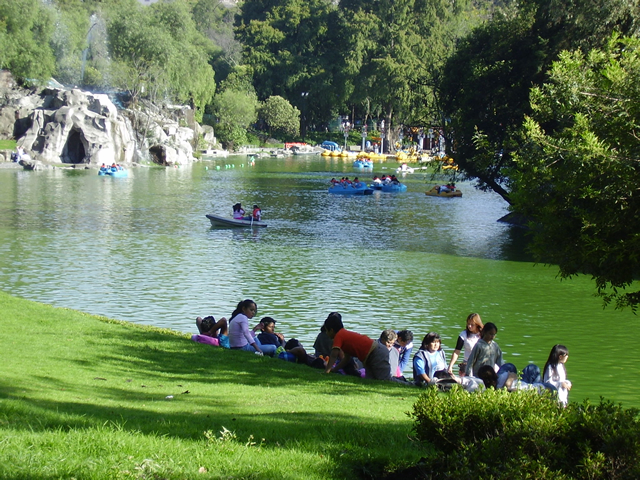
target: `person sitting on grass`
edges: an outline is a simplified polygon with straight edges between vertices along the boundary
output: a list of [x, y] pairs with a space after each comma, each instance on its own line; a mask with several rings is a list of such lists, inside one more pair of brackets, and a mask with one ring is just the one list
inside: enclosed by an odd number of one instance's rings
[[240, 349], [267, 355], [273, 356], [277, 347], [274, 345], [262, 345], [259, 339], [255, 337], [256, 330], [261, 329], [263, 324], [257, 324], [250, 332], [248, 322], [257, 314], [257, 306], [255, 302], [249, 298], [238, 303], [229, 321], [229, 338], [231, 349]]
[[[435, 332], [430, 332], [424, 338], [419, 350], [413, 358], [413, 371], [414, 383], [419, 386], [427, 385], [435, 381], [436, 376], [441, 377], [446, 372], [447, 366], [444, 350], [441, 347], [441, 340], [439, 334]], [[450, 378], [450, 375], [445, 375]]]
[[297, 339], [293, 338], [285, 343], [284, 349], [285, 351], [280, 353], [277, 357], [285, 360], [295, 362], [307, 365], [313, 368], [317, 368], [322, 369], [326, 368], [326, 362], [321, 358], [313, 356], [308, 354], [300, 342]]
[[319, 357], [321, 356], [325, 357], [329, 357], [331, 353], [333, 341], [326, 333], [325, 325], [323, 324], [313, 344], [315, 356]]
[[490, 365], [496, 372], [504, 363], [501, 349], [494, 340], [498, 330], [495, 324], [490, 322], [484, 325], [481, 333], [481, 337], [473, 348], [467, 362], [466, 373], [473, 376], [478, 377], [478, 373], [480, 368], [485, 365]]
[[[349, 363], [354, 356], [364, 364], [366, 378], [381, 380], [391, 380], [389, 357], [389, 352], [386, 346], [364, 335], [346, 330], [343, 325], [341, 314], [332, 311], [326, 319], [324, 324], [327, 335], [333, 340], [333, 345], [325, 373], [337, 372]], [[342, 352], [344, 356], [336, 366], [335, 363]]]
[[228, 333], [228, 327], [226, 318], [221, 318], [217, 323], [213, 316], [208, 316], [203, 318], [199, 317], [196, 318], [196, 324], [201, 336], [209, 337], [217, 339], [219, 346], [226, 348], [230, 348]]
[[397, 377], [402, 377], [404, 371], [407, 367], [409, 365], [411, 353], [413, 348], [413, 333], [409, 330], [401, 330], [397, 332], [397, 338], [394, 347], [398, 350], [399, 356], [398, 363], [398, 367], [394, 376]]
[[393, 329], [383, 330], [380, 336], [378, 342], [382, 344], [387, 348], [389, 352], [390, 372], [392, 377], [396, 377], [397, 369], [398, 371], [399, 356], [399, 352], [395, 347], [394, 349], [394, 344], [397, 338], [397, 333]]
[[262, 325], [261, 333], [257, 335], [262, 345], [275, 345], [277, 349], [277, 347], [284, 347], [285, 343], [285, 339], [283, 335], [275, 332], [275, 326], [276, 322], [273, 318], [269, 317], [264, 317], [259, 321]]

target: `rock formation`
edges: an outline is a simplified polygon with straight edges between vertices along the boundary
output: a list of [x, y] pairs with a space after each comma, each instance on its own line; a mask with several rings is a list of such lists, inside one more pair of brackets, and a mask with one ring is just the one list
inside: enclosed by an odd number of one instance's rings
[[216, 143], [212, 127], [198, 125], [193, 118], [193, 111], [186, 106], [160, 108], [149, 104], [143, 109], [128, 109], [118, 110], [107, 95], [90, 93], [76, 89], [46, 88], [39, 91], [17, 90], [14, 85], [9, 87], [6, 72], [0, 72], [5, 75], [0, 79], [0, 138], [16, 138], [35, 163], [98, 166], [103, 163], [128, 165], [146, 160], [150, 160], [162, 165], [185, 164], [194, 161], [192, 144], [198, 136], [208, 148]]

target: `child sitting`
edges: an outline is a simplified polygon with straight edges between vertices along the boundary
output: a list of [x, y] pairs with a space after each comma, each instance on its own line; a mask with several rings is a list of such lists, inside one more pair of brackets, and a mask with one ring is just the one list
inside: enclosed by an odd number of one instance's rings
[[[200, 334], [199, 336], [212, 338], [217, 340], [219, 345], [224, 348], [230, 348], [228, 333], [228, 327], [226, 318], [221, 318], [217, 323], [212, 315], [204, 318], [198, 317], [196, 319], [196, 324]], [[194, 337], [199, 337], [194, 335], [192, 339], [201, 343], [212, 343], [206, 341], [206, 338], [200, 339], [194, 339]]]
[[285, 339], [283, 335], [275, 332], [275, 325], [276, 321], [270, 317], [263, 317], [260, 322], [262, 324], [261, 333], [257, 336], [262, 345], [274, 345], [277, 347], [284, 347], [285, 343]]

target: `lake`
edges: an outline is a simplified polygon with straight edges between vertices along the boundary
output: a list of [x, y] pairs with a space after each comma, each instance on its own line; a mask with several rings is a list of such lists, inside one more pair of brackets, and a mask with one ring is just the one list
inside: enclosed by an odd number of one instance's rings
[[[383, 328], [412, 329], [417, 345], [428, 331], [440, 332], [448, 359], [468, 314], [474, 311], [500, 328], [496, 340], [509, 360], [521, 368], [533, 361], [542, 368], [553, 344], [562, 343], [569, 348], [568, 376], [574, 383], [569, 400], [606, 398], [640, 408], [640, 390], [633, 332], [638, 319], [630, 312], [603, 308], [588, 277], [560, 281], [556, 268], [533, 264], [525, 252], [523, 231], [496, 221], [507, 212], [505, 202], [497, 195], [476, 190], [467, 182], [458, 183], [463, 198], [429, 198], [423, 193], [435, 182], [424, 172], [406, 176], [407, 193], [352, 197], [327, 194], [330, 178], [346, 176], [371, 179], [372, 172], [352, 169], [352, 160], [307, 156], [257, 159], [253, 167], [243, 155], [176, 168], [134, 168], [127, 179], [100, 178], [94, 170], [58, 170], [35, 172], [0, 168], [0, 289], [21, 297], [132, 322], [195, 333], [195, 316], [228, 317], [239, 300], [250, 297], [258, 303], [258, 315], [275, 317], [278, 330], [310, 347], [329, 311], [341, 311], [346, 328], [377, 338]], [[267, 229], [213, 229], [204, 214], [229, 215], [235, 202], [242, 202], [247, 210], [255, 203], [262, 208]], [[373, 170], [376, 174], [395, 173], [396, 163], [376, 163]]]

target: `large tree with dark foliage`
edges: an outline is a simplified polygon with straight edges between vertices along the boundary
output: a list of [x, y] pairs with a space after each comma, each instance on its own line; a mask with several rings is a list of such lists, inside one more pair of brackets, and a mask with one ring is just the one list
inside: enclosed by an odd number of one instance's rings
[[440, 84], [443, 114], [451, 121], [447, 126], [456, 160], [469, 176], [477, 179], [481, 188], [491, 188], [510, 202], [510, 186], [506, 168], [512, 166], [513, 154], [519, 147], [516, 133], [529, 111], [529, 89], [545, 80], [547, 71], [562, 49], [582, 48], [586, 50], [603, 45], [612, 31], [616, 29], [624, 34], [637, 33], [640, 8], [639, 0], [580, 0], [573, 2], [564, 2], [557, 0], [526, 0], [516, 5], [507, 6], [495, 12], [491, 20], [477, 29], [461, 42], [455, 54], [448, 59]]
[[633, 283], [640, 273], [640, 38], [620, 38], [616, 34], [603, 49], [594, 49], [585, 54], [579, 50], [562, 53], [551, 69], [548, 81], [531, 91], [531, 116], [526, 118], [522, 132], [521, 147], [514, 155], [514, 166], [509, 172], [514, 189], [512, 195], [513, 209], [529, 218], [533, 234], [532, 248], [538, 259], [558, 264], [563, 278], [585, 272], [594, 278], [600, 296], [608, 303], [613, 301], [617, 307], [631, 306], [634, 312], [640, 302], [640, 290]]

